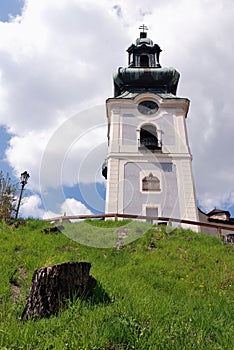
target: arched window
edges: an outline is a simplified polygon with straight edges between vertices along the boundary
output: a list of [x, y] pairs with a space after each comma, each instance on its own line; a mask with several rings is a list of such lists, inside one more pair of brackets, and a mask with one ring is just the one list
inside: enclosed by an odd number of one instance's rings
[[160, 181], [155, 175], [154, 177], [152, 173], [149, 173], [149, 175], [144, 177], [142, 180], [142, 191], [160, 191]]
[[157, 133], [157, 130], [155, 126], [150, 124], [146, 124], [148, 125], [143, 125], [140, 130], [140, 143], [139, 148], [146, 148], [150, 150], [161, 149], [161, 145], [159, 145]]
[[149, 57], [146, 55], [141, 55], [140, 58], [140, 67], [149, 67]]

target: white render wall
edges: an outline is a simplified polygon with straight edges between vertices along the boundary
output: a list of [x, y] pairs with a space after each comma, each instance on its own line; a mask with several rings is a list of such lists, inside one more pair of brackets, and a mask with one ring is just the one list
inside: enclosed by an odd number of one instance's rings
[[[109, 129], [109, 136], [107, 185], [106, 202], [106, 213], [126, 213], [131, 214], [144, 215], [146, 206], [161, 208], [159, 211], [162, 215], [166, 212], [169, 216], [184, 219], [198, 221], [198, 217], [191, 162], [191, 156], [188, 141], [185, 119], [188, 110], [189, 102], [187, 99], [178, 98], [164, 99], [157, 95], [149, 93], [139, 94], [135, 99], [127, 99], [115, 98], [107, 100], [107, 113]], [[162, 152], [143, 151], [138, 149], [139, 130], [145, 124], [153, 124], [162, 134]], [[142, 171], [162, 172], [159, 174], [163, 180], [164, 193], [160, 197], [158, 193], [148, 193], [147, 200], [140, 194], [140, 175]], [[146, 116], [140, 113], [137, 108], [138, 103], [144, 100], [152, 100], [158, 103], [159, 109], [153, 116]], [[159, 164], [172, 164], [175, 171], [169, 176], [164, 172], [163, 167]], [[138, 164], [138, 168], [134, 174], [127, 172], [127, 164]], [[132, 198], [127, 198], [129, 192], [126, 188], [131, 188]], [[176, 186], [176, 190], [170, 190], [172, 183]], [[131, 212], [127, 212], [127, 208], [131, 208]], [[139, 181], [135, 181], [134, 177], [138, 178]], [[141, 209], [139, 213], [139, 200]]]

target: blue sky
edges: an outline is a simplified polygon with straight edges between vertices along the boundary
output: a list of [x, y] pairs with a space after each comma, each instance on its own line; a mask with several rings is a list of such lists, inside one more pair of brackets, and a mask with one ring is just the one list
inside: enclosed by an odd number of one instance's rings
[[5, 152], [7, 148], [8, 144], [9, 139], [10, 141], [10, 136], [7, 132], [5, 128], [6, 127], [0, 127], [0, 168], [3, 172], [4, 174], [8, 172], [10, 173], [11, 172], [11, 168], [8, 163], [6, 159], [5, 158]]
[[98, 212], [104, 210], [105, 183], [101, 175], [101, 166], [107, 150], [105, 100], [113, 95], [112, 74], [119, 66], [127, 66], [126, 50], [138, 35], [138, 28], [143, 22], [149, 26], [149, 36], [162, 48], [161, 61], [162, 66], [174, 66], [181, 74], [178, 96], [190, 98], [191, 103], [187, 120], [189, 140], [193, 157], [194, 176], [198, 201], [204, 212], [216, 207], [228, 210], [234, 215], [234, 166], [232, 152], [234, 148], [234, 127], [232, 111], [234, 84], [233, 61], [234, 42], [233, 33], [234, 3], [230, 0], [198, 0], [192, 3], [185, 0], [127, 0], [68, 0], [27, 0], [27, 6], [20, 0], [1, 0], [0, 10], [0, 166], [3, 171], [9, 171], [14, 179], [19, 179], [20, 173], [26, 170], [30, 173], [27, 198], [20, 214], [27, 216], [40, 216], [60, 214]]
[[10, 16], [12, 16], [14, 17], [18, 15], [21, 15], [22, 8], [24, 5], [24, 0], [1, 0], [0, 7], [0, 21], [7, 22], [9, 21]]

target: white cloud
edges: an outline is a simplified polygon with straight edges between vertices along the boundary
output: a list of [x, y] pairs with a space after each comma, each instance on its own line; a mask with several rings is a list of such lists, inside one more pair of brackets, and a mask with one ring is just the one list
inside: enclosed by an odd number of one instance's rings
[[[44, 1], [37, 2], [29, 0], [21, 20], [13, 23], [1, 24], [0, 62], [1, 82], [4, 87], [4, 92], [7, 97], [1, 115], [2, 122], [7, 123], [10, 127], [11, 131], [21, 135], [32, 129], [42, 130], [55, 125], [61, 120], [69, 117], [88, 101], [98, 101], [107, 87], [111, 87], [111, 80], [101, 78], [106, 70], [111, 75], [113, 61], [110, 58], [114, 51], [107, 50], [113, 42], [119, 42], [118, 31], [116, 17], [113, 11], [104, 10], [104, 2], [97, 6], [93, 1], [91, 5], [81, 1], [73, 0], [68, 3], [64, 0], [59, 1]], [[115, 52], [116, 58], [121, 56], [121, 52]]]
[[19, 213], [19, 216], [22, 217], [29, 218], [27, 217], [38, 218], [42, 218], [44, 215], [44, 211], [45, 210], [41, 209], [41, 200], [39, 196], [37, 195], [30, 195], [32, 196], [24, 197], [22, 200]]
[[87, 215], [91, 214], [90, 210], [85, 207], [82, 203], [78, 201], [73, 198], [67, 198], [63, 204], [61, 206], [62, 213], [68, 216], [71, 215], [78, 215], [80, 214]]
[[[16, 174], [26, 169], [31, 173], [30, 187], [38, 191], [39, 176], [42, 187], [74, 184], [80, 176], [88, 182], [98, 179], [98, 165], [102, 160], [106, 142], [105, 112], [96, 113], [94, 119], [88, 111], [86, 118], [79, 114], [80, 119], [76, 118], [76, 113], [83, 110], [94, 111], [91, 107], [104, 103], [105, 99], [113, 95], [112, 80], [112, 73], [119, 66], [127, 65], [126, 49], [138, 35], [138, 26], [144, 22], [149, 28], [149, 36], [162, 47], [161, 62], [163, 66], [174, 66], [181, 72], [181, 79], [178, 91], [179, 96], [188, 97], [191, 101], [188, 123], [190, 144], [194, 158], [194, 174], [199, 201], [205, 207], [217, 203], [221, 205], [230, 205], [233, 191], [234, 164], [231, 153], [234, 147], [233, 135], [234, 129], [232, 106], [234, 86], [233, 59], [234, 38], [232, 34], [234, 29], [234, 5], [232, 0], [200, 0], [191, 3], [186, 0], [171, 1], [137, 0], [102, 0], [98, 2], [91, 0], [42, 0], [38, 1], [28, 0], [22, 16], [9, 23], [0, 23], [0, 123], [7, 126], [13, 134], [7, 154], [8, 159]], [[75, 121], [70, 134], [66, 128]], [[84, 172], [80, 164], [85, 164]]]
[[43, 150], [42, 159], [40, 167], [40, 188], [44, 190], [48, 187], [56, 187], [64, 185], [73, 186], [78, 182], [89, 183], [98, 181], [102, 183], [101, 166], [106, 156], [107, 150], [107, 140], [106, 142], [107, 129], [104, 106], [97, 106], [83, 111], [70, 118], [58, 127]]
[[14, 136], [10, 139], [8, 148], [6, 152], [6, 156], [10, 164], [14, 170], [15, 175], [18, 179], [23, 170], [27, 170], [30, 175], [29, 187], [33, 189], [40, 190], [39, 185], [39, 171], [42, 155], [48, 141], [50, 133], [42, 132], [41, 133], [35, 130], [33, 130], [22, 136]]
[[27, 218], [29, 217], [34, 218], [48, 219], [64, 215], [87, 215], [92, 214], [90, 210], [85, 207], [85, 205], [78, 201], [73, 198], [67, 198], [60, 206], [58, 212], [54, 212], [50, 210], [42, 209], [42, 203], [41, 199], [37, 194], [29, 196], [23, 198], [22, 203], [19, 214], [21, 216]]

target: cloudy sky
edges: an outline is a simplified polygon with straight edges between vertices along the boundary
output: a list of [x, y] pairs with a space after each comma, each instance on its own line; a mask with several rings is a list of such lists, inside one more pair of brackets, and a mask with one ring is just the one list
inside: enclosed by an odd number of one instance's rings
[[105, 185], [100, 174], [100, 167], [107, 151], [105, 100], [113, 95], [112, 74], [118, 67], [127, 65], [126, 50], [139, 34], [138, 26], [144, 23], [149, 27], [148, 36], [162, 48], [161, 61], [162, 66], [174, 66], [181, 74], [177, 96], [190, 98], [191, 103], [187, 121], [190, 144], [193, 156], [193, 167], [198, 203], [203, 210], [208, 211], [216, 207], [228, 210], [234, 215], [234, 120], [232, 104], [234, 100], [234, 79], [233, 66], [234, 44], [234, 4], [232, 0], [197, 0], [192, 2], [185, 0], [68, 0], [1, 0], [0, 5], [0, 167], [4, 172], [9, 171], [14, 179], [18, 179], [22, 171], [27, 170], [30, 174], [30, 180], [27, 186], [26, 199], [20, 215], [42, 217], [59, 213], [76, 213], [103, 212]]

